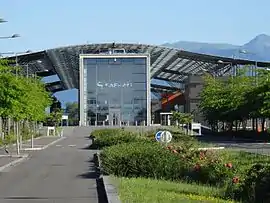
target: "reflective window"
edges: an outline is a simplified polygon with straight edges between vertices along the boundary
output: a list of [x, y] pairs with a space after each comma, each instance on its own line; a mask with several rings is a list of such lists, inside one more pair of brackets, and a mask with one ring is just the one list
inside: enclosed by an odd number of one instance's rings
[[86, 81], [87, 107], [87, 120], [90, 125], [104, 125], [119, 124], [120, 121], [123, 124], [129, 123], [131, 125], [139, 124], [144, 121], [146, 122], [147, 93], [146, 76], [146, 58], [120, 58], [115, 58], [84, 59], [84, 67], [86, 70]]

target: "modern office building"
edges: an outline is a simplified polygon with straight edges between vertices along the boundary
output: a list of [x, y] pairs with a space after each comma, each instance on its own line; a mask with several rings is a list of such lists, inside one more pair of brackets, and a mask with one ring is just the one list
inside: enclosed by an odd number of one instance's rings
[[[168, 124], [168, 118], [172, 110], [187, 112], [195, 114], [195, 122], [202, 122], [204, 119], [200, 117], [197, 106], [200, 100], [199, 96], [203, 83], [201, 76], [207, 72], [216, 77], [230, 75], [234, 74], [236, 68], [241, 68], [242, 66], [249, 65], [252, 76], [254, 72], [254, 68], [261, 67], [270, 67], [269, 63], [216, 56], [194, 53], [178, 49], [144, 44], [106, 43], [104, 44], [87, 44], [63, 47], [18, 55], [9, 58], [15, 61], [24, 68], [24, 74], [34, 74], [44, 77], [54, 75], [58, 75], [59, 81], [50, 82], [46, 84], [48, 90], [53, 93], [74, 88], [79, 90], [80, 121], [80, 125], [84, 126], [91, 125], [135, 125]], [[152, 100], [154, 94], [155, 98]]]
[[121, 54], [109, 53], [107, 54], [81, 54], [80, 58], [80, 119], [81, 125], [150, 125], [151, 119], [150, 104], [151, 100], [150, 91], [150, 58], [149, 54]]

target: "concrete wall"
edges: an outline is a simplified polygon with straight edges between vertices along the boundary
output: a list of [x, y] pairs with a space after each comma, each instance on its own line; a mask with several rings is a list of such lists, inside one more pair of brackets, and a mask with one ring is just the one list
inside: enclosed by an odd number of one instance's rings
[[200, 93], [203, 87], [203, 80], [201, 76], [189, 76], [185, 83], [185, 99], [186, 103], [185, 108], [185, 112], [186, 112], [190, 113], [195, 111], [198, 109], [198, 105], [200, 102]]

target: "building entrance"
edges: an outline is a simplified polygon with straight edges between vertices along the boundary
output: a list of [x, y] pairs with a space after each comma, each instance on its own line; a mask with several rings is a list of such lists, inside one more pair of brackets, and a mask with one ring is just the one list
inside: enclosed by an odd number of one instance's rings
[[115, 126], [119, 126], [121, 122], [121, 113], [120, 109], [110, 109], [109, 114], [109, 121], [110, 125]]

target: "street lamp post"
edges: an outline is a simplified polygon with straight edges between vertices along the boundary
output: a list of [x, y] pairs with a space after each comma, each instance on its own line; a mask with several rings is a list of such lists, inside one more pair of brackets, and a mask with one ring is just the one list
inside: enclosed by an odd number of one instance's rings
[[0, 36], [0, 39], [11, 39], [20, 37], [20, 35], [18, 34], [14, 34], [10, 36]]
[[[236, 76], [236, 71], [234, 69], [233, 63], [231, 62], [225, 62], [221, 60], [218, 60], [217, 63], [222, 64], [226, 64], [231, 66], [232, 68], [232, 72], [231, 77], [234, 78], [232, 77]], [[234, 60], [234, 57], [233, 58]]]
[[[255, 75], [255, 83], [256, 87], [258, 84], [258, 80], [256, 72], [257, 72], [257, 60], [255, 60], [255, 70], [254, 72], [254, 67], [251, 68], [251, 76], [254, 77]], [[248, 55], [256, 55], [256, 54], [243, 49], [241, 50], [239, 50], [240, 55], [241, 54]], [[255, 122], [255, 123], [254, 124], [254, 119], [252, 119], [252, 129], [255, 130], [255, 124], [256, 122], [256, 130], [258, 130], [258, 120], [256, 117]]]
[[[4, 52], [0, 53], [0, 56], [5, 55], [15, 55], [15, 61], [16, 67], [19, 65], [18, 60], [18, 55], [20, 54], [24, 54], [31, 53], [31, 50], [26, 50], [28, 51], [20, 52]], [[16, 70], [16, 77], [17, 75], [17, 68]]]
[[3, 23], [8, 22], [2, 18], [0, 18], [0, 23]]
[[[36, 80], [37, 76], [37, 73], [46, 72], [50, 71], [46, 69], [42, 70], [44, 71], [37, 71], [34, 73], [34, 77]], [[32, 132], [31, 137], [31, 148], [34, 148], [34, 135]], [[37, 131], [37, 122], [35, 122], [35, 125], [34, 130], [36, 134]], [[42, 61], [38, 60], [38, 63], [42, 63]]]
[[[36, 63], [40, 64], [43, 62], [40, 60], [38, 60], [35, 62], [24, 64], [20, 64], [16, 63], [20, 66], [26, 67], [26, 76], [28, 79], [29, 75], [29, 65], [32, 65]], [[45, 69], [44, 71], [37, 71], [36, 70], [35, 74], [38, 72], [44, 72], [45, 70], [45, 72], [49, 71]]]

